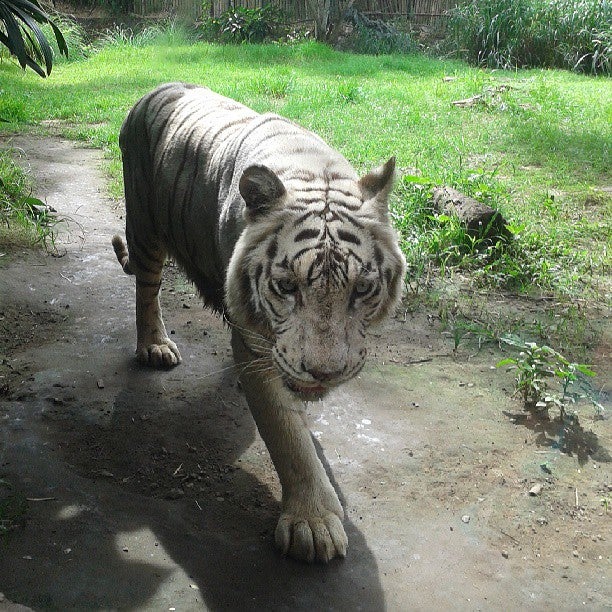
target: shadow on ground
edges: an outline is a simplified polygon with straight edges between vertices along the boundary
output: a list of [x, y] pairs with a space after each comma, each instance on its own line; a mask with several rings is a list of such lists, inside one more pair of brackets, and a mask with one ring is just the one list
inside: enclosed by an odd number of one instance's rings
[[513, 423], [522, 425], [537, 434], [536, 442], [538, 446], [556, 449], [570, 456], [575, 456], [581, 466], [589, 460], [607, 463], [612, 462], [612, 457], [609, 451], [601, 445], [598, 436], [592, 431], [585, 429], [581, 424], [578, 416], [571, 415], [559, 416], [552, 418], [545, 414], [535, 414], [531, 412], [513, 413], [503, 412]]
[[[194, 610], [199, 602], [210, 609], [305, 609], [318, 604], [323, 609], [384, 609], [384, 599], [378, 576], [377, 565], [360, 532], [351, 524], [347, 525], [352, 548], [347, 562], [308, 566], [280, 558], [272, 548], [272, 530], [280, 508], [269, 487], [240, 466], [240, 458], [255, 440], [255, 427], [239, 396], [232, 376], [217, 383], [219, 389], [197, 388], [192, 394], [167, 399], [171, 385], [134, 364], [117, 363], [129, 372], [123, 388], [117, 390], [112, 407], [95, 414], [59, 382], [51, 382], [53, 397], [4, 403], [3, 410], [11, 424], [4, 432], [2, 470], [9, 481], [23, 483], [21, 493], [30, 500], [26, 528], [31, 537], [10, 541], [0, 561], [1, 586], [7, 595], [35, 608], [146, 608], [151, 604]], [[31, 397], [40, 397], [45, 392], [36, 385], [43, 378], [47, 390], [54, 371], [32, 382]], [[159, 393], [163, 383], [167, 393]]]

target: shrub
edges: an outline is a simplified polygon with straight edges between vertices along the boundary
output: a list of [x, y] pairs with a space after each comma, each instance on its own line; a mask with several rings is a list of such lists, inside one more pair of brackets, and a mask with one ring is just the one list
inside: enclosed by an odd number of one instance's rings
[[205, 19], [201, 26], [206, 37], [211, 37], [222, 42], [235, 43], [260, 43], [267, 39], [274, 38], [280, 34], [284, 24], [284, 16], [282, 11], [277, 7], [268, 4], [257, 8], [247, 8], [242, 6], [231, 7], [216, 18]]
[[452, 48], [471, 62], [497, 68], [532, 67], [560, 67], [595, 74], [610, 74], [612, 66], [612, 7], [608, 0], [478, 0], [462, 3], [452, 12], [449, 24], [449, 38]]

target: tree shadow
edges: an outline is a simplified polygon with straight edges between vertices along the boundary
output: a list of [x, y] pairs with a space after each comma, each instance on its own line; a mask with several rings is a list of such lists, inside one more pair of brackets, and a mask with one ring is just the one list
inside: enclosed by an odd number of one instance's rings
[[504, 410], [504, 415], [510, 419], [512, 423], [524, 426], [537, 434], [536, 443], [539, 447], [550, 447], [570, 456], [576, 456], [580, 465], [584, 465], [589, 459], [602, 462], [612, 462], [612, 457], [609, 451], [602, 446], [597, 435], [591, 431], [586, 431], [580, 423], [577, 415], [556, 416], [552, 418], [544, 411], [533, 410], [521, 413], [512, 413]]

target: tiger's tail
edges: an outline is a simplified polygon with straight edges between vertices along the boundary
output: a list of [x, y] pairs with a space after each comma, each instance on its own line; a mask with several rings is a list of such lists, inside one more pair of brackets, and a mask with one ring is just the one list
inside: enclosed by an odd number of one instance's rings
[[112, 245], [117, 258], [122, 267], [123, 271], [127, 274], [131, 275], [133, 272], [130, 267], [129, 262], [129, 254], [126, 243], [124, 241], [119, 235], [115, 235], [112, 239]]

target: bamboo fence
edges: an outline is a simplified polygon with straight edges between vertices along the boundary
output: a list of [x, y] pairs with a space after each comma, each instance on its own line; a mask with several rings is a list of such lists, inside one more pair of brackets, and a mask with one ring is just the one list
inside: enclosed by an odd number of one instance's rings
[[[448, 10], [457, 4], [457, 0], [356, 0], [355, 5], [360, 11], [370, 16], [384, 19], [395, 18], [406, 19], [419, 24], [434, 24], [445, 19]], [[233, 6], [243, 6], [249, 8], [256, 8], [268, 3], [279, 7], [291, 22], [299, 22], [311, 20], [308, 12], [306, 0], [213, 0], [207, 3], [207, 16], [216, 17]], [[148, 16], [164, 14], [176, 16], [186, 21], [195, 21], [201, 18], [203, 2], [199, 0], [134, 0], [134, 12], [142, 16]]]

